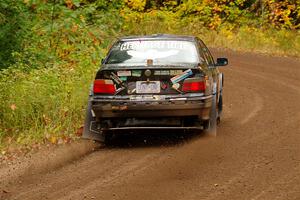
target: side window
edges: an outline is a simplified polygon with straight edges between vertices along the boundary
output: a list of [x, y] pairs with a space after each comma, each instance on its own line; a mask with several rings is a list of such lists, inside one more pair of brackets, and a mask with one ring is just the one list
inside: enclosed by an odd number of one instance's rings
[[214, 65], [214, 61], [213, 58], [208, 49], [200, 39], [198, 41], [201, 53], [203, 55], [206, 62], [209, 66], [213, 66]]
[[199, 41], [198, 40], [197, 38], [198, 49], [200, 57], [201, 64], [202, 63], [207, 63], [207, 61], [206, 57], [203, 52], [202, 48]]

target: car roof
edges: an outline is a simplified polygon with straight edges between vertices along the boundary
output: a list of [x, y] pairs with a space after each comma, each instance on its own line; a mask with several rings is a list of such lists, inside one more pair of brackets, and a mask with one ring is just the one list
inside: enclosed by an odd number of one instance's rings
[[192, 41], [192, 42], [196, 41], [196, 37], [194, 36], [183, 35], [165, 34], [154, 34], [150, 35], [134, 36], [128, 36], [119, 38], [119, 41], [130, 41], [143, 39], [144, 40], [177, 40]]

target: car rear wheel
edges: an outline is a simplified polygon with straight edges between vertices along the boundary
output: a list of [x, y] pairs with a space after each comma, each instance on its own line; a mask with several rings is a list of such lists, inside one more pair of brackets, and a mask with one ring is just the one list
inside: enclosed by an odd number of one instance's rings
[[204, 132], [206, 135], [216, 137], [217, 135], [217, 124], [218, 112], [216, 104], [216, 95], [214, 95], [212, 99], [212, 104], [210, 112], [210, 118], [209, 120], [205, 122], [204, 127]]
[[112, 139], [113, 141], [114, 135], [112, 133], [106, 132], [102, 134], [103, 140], [100, 142], [103, 144], [108, 145], [112, 144]]

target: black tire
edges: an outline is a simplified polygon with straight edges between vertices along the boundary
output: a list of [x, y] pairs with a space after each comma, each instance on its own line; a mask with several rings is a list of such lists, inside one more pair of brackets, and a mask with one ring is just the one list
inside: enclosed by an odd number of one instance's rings
[[223, 107], [223, 102], [222, 93], [221, 93], [219, 98], [218, 107], [218, 113], [217, 120], [217, 124], [220, 124], [222, 115]]
[[216, 137], [217, 135], [217, 124], [218, 112], [216, 104], [216, 95], [213, 95], [212, 102], [212, 104], [210, 112], [210, 118], [209, 120], [204, 123], [206, 123], [204, 127], [204, 132], [206, 135]]

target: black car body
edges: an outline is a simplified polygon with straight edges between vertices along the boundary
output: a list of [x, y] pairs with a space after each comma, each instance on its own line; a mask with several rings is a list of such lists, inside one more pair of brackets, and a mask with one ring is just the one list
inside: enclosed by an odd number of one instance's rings
[[164, 35], [157, 35], [124, 37], [115, 42], [105, 59], [103, 59], [101, 67], [96, 75], [94, 83], [90, 94], [86, 116], [83, 137], [104, 142], [111, 134], [116, 132], [120, 133], [120, 130], [149, 129], [202, 129], [216, 136], [216, 124], [222, 112], [222, 97], [223, 75], [216, 67], [226, 65], [229, 61], [225, 58], [218, 58], [216, 63], [207, 47], [199, 38], [192, 36]]

